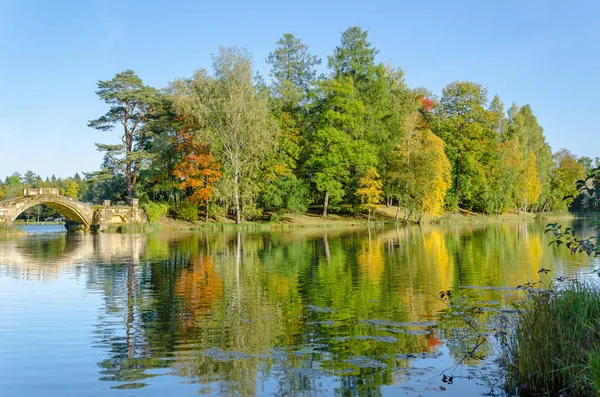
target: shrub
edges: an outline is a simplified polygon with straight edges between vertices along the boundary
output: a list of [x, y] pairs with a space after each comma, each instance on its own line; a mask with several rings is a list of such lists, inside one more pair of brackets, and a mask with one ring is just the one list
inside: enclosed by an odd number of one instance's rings
[[142, 206], [147, 215], [150, 222], [154, 222], [162, 216], [167, 214], [168, 210], [168, 205], [164, 203], [149, 202]]
[[183, 201], [175, 211], [175, 214], [178, 220], [179, 219], [187, 221], [194, 222], [198, 220], [198, 207], [192, 203], [187, 201]]
[[507, 389], [515, 391], [547, 395], [562, 395], [577, 396], [598, 395], [600, 390], [600, 291], [597, 285], [576, 282], [565, 288], [554, 287], [549, 290], [542, 290], [531, 292], [524, 302], [518, 305], [512, 328], [508, 338], [504, 361], [507, 372]]

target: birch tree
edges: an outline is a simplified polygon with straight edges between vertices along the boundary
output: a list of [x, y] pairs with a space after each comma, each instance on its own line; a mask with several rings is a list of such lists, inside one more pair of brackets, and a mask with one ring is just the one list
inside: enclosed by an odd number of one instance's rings
[[253, 83], [253, 65], [250, 55], [243, 49], [236, 47], [220, 47], [218, 55], [213, 55], [213, 76], [209, 76], [205, 69], [197, 71], [192, 79], [175, 82], [177, 93], [174, 99], [181, 111], [191, 113], [197, 120], [199, 128], [197, 138], [211, 145], [214, 154], [223, 166], [223, 178], [232, 182], [231, 199], [234, 207], [236, 223], [241, 223], [245, 205], [250, 206], [255, 197], [256, 185], [261, 165], [274, 150], [278, 139], [279, 131], [274, 120], [270, 117], [267, 104], [267, 98], [258, 93]]

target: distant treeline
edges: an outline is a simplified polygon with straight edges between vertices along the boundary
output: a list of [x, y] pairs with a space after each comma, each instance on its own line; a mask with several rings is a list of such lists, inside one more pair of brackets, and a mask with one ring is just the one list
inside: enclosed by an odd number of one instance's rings
[[308, 46], [291, 34], [284, 34], [266, 60], [271, 67], [269, 85], [254, 71], [251, 55], [239, 47], [219, 47], [210, 71], [199, 69], [189, 78], [176, 79], [164, 89], [149, 88], [131, 69], [117, 74], [111, 80], [99, 81], [97, 95], [110, 106], [106, 114], [88, 124], [101, 132], [115, 128], [123, 133], [120, 143], [96, 144], [106, 154], [99, 172], [65, 179], [40, 180], [32, 173], [9, 176], [0, 188], [0, 198], [15, 196], [23, 186], [58, 186], [63, 194], [91, 203], [107, 199], [126, 202], [136, 197], [154, 212], [163, 210], [184, 219], [233, 217], [238, 221], [291, 212], [302, 213], [312, 208], [327, 216], [328, 211], [369, 212], [379, 203], [397, 207], [404, 220], [459, 209], [491, 214], [506, 212], [564, 210], [571, 204], [563, 197], [577, 194], [574, 182], [595, 166], [591, 158], [575, 156], [564, 148], [553, 154], [530, 106], [513, 104], [506, 110], [497, 94], [489, 102], [487, 90], [480, 84], [463, 80], [448, 84], [438, 98], [425, 89], [407, 87], [402, 69], [376, 62], [377, 51], [368, 40], [367, 31], [352, 26], [342, 33], [341, 42], [327, 58], [328, 75], [318, 75], [316, 69], [322, 60], [309, 52]]

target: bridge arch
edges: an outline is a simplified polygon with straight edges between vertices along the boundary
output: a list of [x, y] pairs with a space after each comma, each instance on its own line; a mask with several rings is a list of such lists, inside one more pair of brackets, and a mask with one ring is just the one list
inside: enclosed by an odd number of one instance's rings
[[43, 204], [57, 211], [69, 221], [81, 224], [85, 229], [89, 229], [92, 224], [93, 218], [93, 211], [91, 207], [65, 196], [58, 195], [53, 188], [51, 193], [47, 193], [42, 189], [37, 189], [39, 193], [24, 196], [0, 203], [0, 207], [3, 207], [3, 212], [5, 223], [12, 224], [15, 219], [26, 210], [36, 205]]

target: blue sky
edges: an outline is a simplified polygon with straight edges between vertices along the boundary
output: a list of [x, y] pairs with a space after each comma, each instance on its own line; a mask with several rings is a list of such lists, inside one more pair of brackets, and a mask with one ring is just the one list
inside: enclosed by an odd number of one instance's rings
[[303, 40], [324, 62], [340, 40], [341, 32], [353, 24], [369, 30], [369, 39], [379, 51], [378, 60], [403, 69], [409, 86], [427, 88], [437, 94], [450, 82], [458, 80], [475, 81], [488, 88], [490, 99], [497, 92], [508, 109], [512, 102], [531, 105], [554, 151], [564, 147], [579, 155], [600, 156], [600, 131], [596, 117], [599, 111], [597, 96], [600, 85], [600, 3], [592, 1], [431, 1], [427, 2], [371, 1], [234, 2], [170, 1], [50, 1], [0, 0], [0, 178], [30, 170], [42, 176], [66, 176], [98, 169], [103, 157], [95, 148], [94, 142], [118, 143], [119, 132], [100, 132], [87, 127], [87, 121], [101, 116], [107, 109], [95, 94], [97, 80], [109, 80], [118, 72], [132, 68], [149, 86], [162, 87], [176, 78], [190, 76], [196, 68], [210, 68], [210, 54], [216, 52], [219, 45], [243, 45], [254, 55], [256, 69], [268, 80], [268, 66], [263, 62], [283, 33], [292, 33]]

